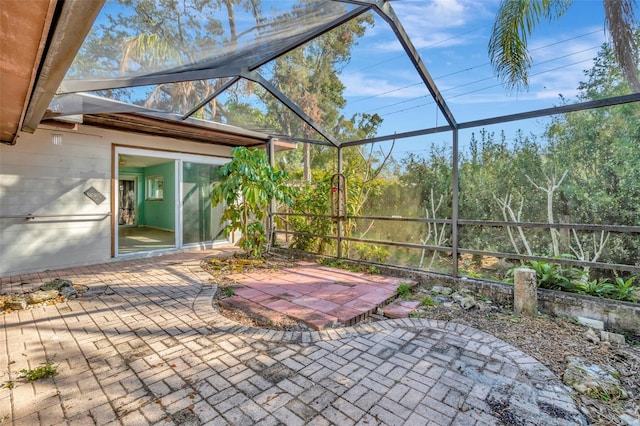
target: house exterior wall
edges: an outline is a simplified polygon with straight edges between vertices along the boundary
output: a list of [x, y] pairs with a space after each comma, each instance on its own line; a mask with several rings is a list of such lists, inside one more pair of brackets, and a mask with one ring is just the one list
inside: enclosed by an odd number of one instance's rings
[[[14, 146], [0, 145], [0, 276], [4, 276], [108, 261], [111, 257], [112, 237], [112, 220], [117, 218], [112, 197], [113, 185], [113, 149], [115, 145], [211, 156], [230, 157], [228, 147], [100, 129], [80, 125], [77, 131], [39, 129], [33, 134], [22, 133]], [[83, 193], [92, 187], [105, 196], [105, 200], [98, 205]], [[51, 133], [63, 134], [62, 143], [54, 146], [51, 141]], [[34, 219], [24, 219], [28, 215], [34, 215]]]

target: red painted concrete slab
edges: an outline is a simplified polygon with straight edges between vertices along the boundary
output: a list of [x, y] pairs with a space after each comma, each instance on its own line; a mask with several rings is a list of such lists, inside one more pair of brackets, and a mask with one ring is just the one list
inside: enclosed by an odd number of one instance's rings
[[288, 301], [292, 301], [301, 297], [304, 297], [304, 295], [300, 293], [293, 291], [288, 291], [286, 292], [278, 295], [276, 296], [282, 299]]
[[420, 302], [418, 301], [407, 301], [398, 299], [393, 302], [386, 306], [385, 306], [383, 311], [385, 316], [389, 318], [404, 318], [408, 317], [409, 313], [415, 310], [419, 306]]
[[[414, 283], [404, 279], [354, 272], [323, 266], [308, 262], [301, 262], [281, 270], [270, 272], [259, 271], [236, 274], [229, 276], [242, 286], [235, 289], [236, 297], [225, 299], [229, 303], [235, 303], [245, 309], [255, 308], [265, 318], [264, 311], [273, 310], [275, 319], [280, 315], [285, 315], [300, 321], [315, 329], [321, 329], [337, 325], [352, 325], [363, 319], [393, 296], [400, 282]], [[250, 302], [239, 300], [246, 299]]]
[[347, 286], [339, 284], [326, 284], [318, 286], [316, 290], [308, 294], [314, 297], [321, 298], [326, 298], [336, 293], [342, 292], [352, 288]]
[[320, 312], [328, 313], [340, 307], [340, 305], [327, 300], [318, 298], [311, 296], [304, 296], [291, 300], [292, 303], [298, 304]]
[[329, 315], [337, 317], [339, 321], [346, 325], [352, 325], [351, 323], [355, 317], [356, 318], [362, 314], [362, 312], [356, 310], [345, 306], [341, 306], [335, 310], [327, 313]]
[[386, 300], [391, 297], [395, 296], [395, 290], [380, 289], [376, 289], [371, 292], [367, 294], [358, 295], [358, 299], [368, 302], [376, 304], [381, 304], [380, 300], [382, 299]]
[[358, 292], [357, 292], [352, 289], [343, 291], [332, 294], [330, 294], [325, 298], [328, 300], [339, 305], [343, 305], [348, 302], [360, 296]]
[[268, 309], [261, 305], [252, 301], [239, 296], [233, 296], [220, 300], [221, 305], [228, 308], [241, 309], [250, 312], [254, 315], [276, 322], [283, 321], [287, 316], [286, 314], [274, 310]]
[[249, 300], [252, 300], [253, 298], [261, 296], [265, 294], [264, 292], [251, 288], [241, 288], [234, 290], [235, 294]]
[[293, 310], [300, 307], [300, 305], [293, 304], [293, 303], [286, 300], [279, 299], [264, 306], [268, 307], [267, 308], [275, 310], [281, 312], [285, 312]]
[[311, 315], [306, 316], [305, 318], [301, 320], [311, 327], [319, 330], [327, 328], [337, 324], [338, 321], [337, 318], [323, 313], [314, 311]]
[[362, 299], [355, 299], [355, 300], [345, 303], [344, 306], [355, 310], [361, 313], [365, 313], [370, 312], [377, 308], [377, 304], [361, 300]]
[[274, 301], [279, 300], [278, 298], [269, 294], [265, 293], [264, 293], [260, 295], [252, 298], [251, 300], [257, 303], [259, 303], [266, 306], [266, 304], [267, 304]]

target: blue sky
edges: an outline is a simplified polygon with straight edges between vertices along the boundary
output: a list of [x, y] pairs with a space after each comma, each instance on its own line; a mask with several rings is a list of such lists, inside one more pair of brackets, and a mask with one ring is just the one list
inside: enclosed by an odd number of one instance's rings
[[[462, 122], [560, 105], [560, 93], [565, 99], [574, 100], [579, 81], [584, 80], [584, 70], [591, 68], [592, 62], [606, 38], [602, 0], [576, 0], [571, 8], [561, 19], [550, 24], [541, 23], [528, 41], [533, 63], [528, 91], [515, 92], [507, 90], [497, 81], [489, 64], [487, 44], [499, 2], [495, 0], [399, 0], [391, 3], [458, 122]], [[385, 23], [378, 19], [375, 26], [354, 50], [352, 62], [342, 73], [342, 80], [345, 85], [349, 112], [377, 111], [385, 120], [380, 135], [446, 124], [441, 115], [437, 118], [437, 111], [414, 69], [404, 58], [404, 53], [393, 33], [385, 29]], [[540, 120], [504, 125], [508, 129], [533, 127], [531, 131], [538, 133], [543, 127]]]

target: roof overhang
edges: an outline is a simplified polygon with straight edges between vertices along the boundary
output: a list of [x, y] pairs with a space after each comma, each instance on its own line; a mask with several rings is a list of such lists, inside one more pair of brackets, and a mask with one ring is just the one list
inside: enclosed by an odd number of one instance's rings
[[2, 120], [0, 120], [0, 140], [5, 143], [14, 143], [16, 137], [24, 117], [38, 73], [45, 49], [52, 22], [54, 18], [58, 0], [3, 0], [0, 6], [0, 51], [2, 51], [2, 61], [0, 61], [0, 111], [2, 111]]
[[14, 145], [19, 131], [34, 132], [45, 114], [47, 108], [99, 12], [104, 4], [104, 0], [3, 0], [1, 4], [2, 12], [0, 18], [0, 45], [4, 56], [0, 66], [0, 106], [3, 116], [1, 122], [0, 141]]
[[95, 114], [83, 116], [83, 124], [103, 128], [149, 135], [180, 139], [197, 142], [229, 146], [253, 146], [262, 145], [269, 141], [269, 135], [223, 125], [214, 125], [203, 121], [198, 123], [199, 120], [190, 119], [181, 122], [160, 117], [144, 116], [138, 114], [124, 113], [115, 113], [113, 114]]
[[154, 111], [138, 106], [94, 96], [82, 94], [71, 94], [59, 98], [53, 105], [54, 111], [58, 106], [74, 114], [61, 115], [49, 110], [45, 113], [44, 118], [40, 125], [65, 126], [69, 122], [123, 131], [208, 143], [230, 146], [251, 146], [263, 144], [270, 140], [270, 136], [265, 133], [244, 129], [236, 126], [199, 119], [191, 117], [183, 118], [178, 115], [158, 110]]

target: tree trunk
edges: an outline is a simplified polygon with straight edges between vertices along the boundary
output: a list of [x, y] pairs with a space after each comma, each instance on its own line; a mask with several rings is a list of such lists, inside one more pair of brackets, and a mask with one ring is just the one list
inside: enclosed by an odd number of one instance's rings
[[[547, 208], [548, 224], [554, 224], [553, 209], [553, 190], [547, 190]], [[553, 252], [555, 257], [558, 257], [560, 254], [558, 236], [558, 230], [552, 227], [550, 230], [552, 241]]]
[[309, 143], [305, 143], [303, 147], [304, 148], [303, 153], [303, 179], [307, 182], [311, 182], [312, 179], [311, 174], [311, 146]]

